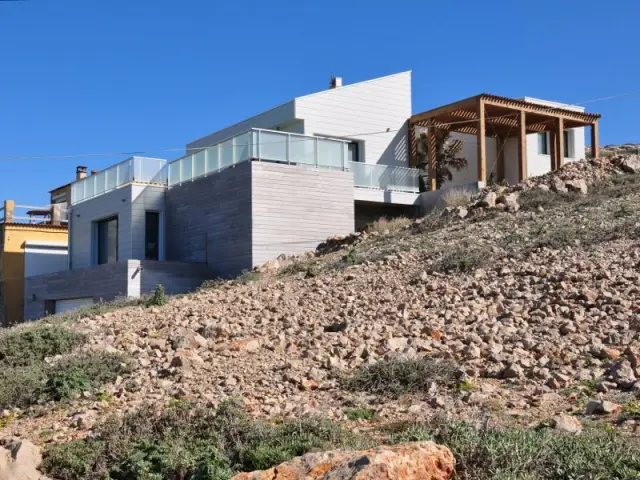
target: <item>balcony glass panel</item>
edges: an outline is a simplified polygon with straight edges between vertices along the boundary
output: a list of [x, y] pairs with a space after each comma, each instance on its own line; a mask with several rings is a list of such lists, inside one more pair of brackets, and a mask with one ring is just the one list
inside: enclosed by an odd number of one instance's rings
[[222, 169], [233, 165], [234, 161], [234, 153], [233, 138], [224, 142], [219, 146], [220, 150], [220, 169]]
[[206, 151], [202, 150], [194, 154], [194, 166], [193, 177], [195, 178], [204, 175], [206, 172], [206, 167], [205, 163], [206, 159]]
[[181, 165], [180, 161], [178, 161], [169, 164], [169, 186], [172, 186], [180, 183], [180, 169]]
[[115, 189], [118, 186], [117, 181], [117, 168], [109, 168], [109, 169], [105, 171], [106, 179], [106, 189], [107, 191]]
[[334, 168], [343, 168], [344, 164], [344, 142], [324, 139], [318, 139], [318, 165], [323, 167]]
[[131, 181], [132, 177], [131, 165], [131, 161], [127, 161], [121, 163], [116, 166], [117, 174], [117, 181], [118, 185], [122, 185]]
[[235, 144], [235, 163], [239, 163], [245, 161], [249, 159], [249, 150], [251, 139], [249, 132], [238, 136], [234, 138]]
[[259, 159], [266, 160], [287, 162], [287, 147], [286, 136], [287, 135], [275, 132], [260, 131], [259, 137]]
[[181, 182], [185, 182], [191, 180], [193, 177], [193, 171], [192, 169], [193, 165], [192, 156], [188, 156], [180, 160], [181, 166]]
[[316, 142], [315, 138], [311, 138], [302, 136], [291, 136], [289, 145], [290, 161], [293, 163], [313, 165], [315, 164], [315, 152]]
[[220, 150], [217, 145], [207, 149], [207, 159], [205, 173], [217, 172], [220, 168], [219, 163], [219, 156]]

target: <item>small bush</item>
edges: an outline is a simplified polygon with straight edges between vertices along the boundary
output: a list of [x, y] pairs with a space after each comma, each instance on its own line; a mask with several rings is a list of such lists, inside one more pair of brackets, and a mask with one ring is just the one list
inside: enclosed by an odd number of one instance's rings
[[348, 249], [347, 253], [342, 256], [342, 262], [346, 265], [355, 265], [361, 263], [363, 261], [357, 253], [354, 247]]
[[367, 226], [366, 230], [370, 232], [387, 233], [385, 232], [392, 233], [397, 232], [405, 229], [411, 225], [413, 221], [412, 219], [405, 217], [395, 217], [390, 219], [386, 217], [383, 217], [378, 220], [372, 223]]
[[469, 273], [488, 264], [492, 260], [492, 256], [490, 250], [480, 245], [472, 245], [467, 242], [459, 242], [450, 249], [445, 251], [441, 258], [434, 264], [434, 270], [445, 273]]
[[144, 305], [144, 299], [140, 298], [133, 299], [125, 298], [119, 298], [109, 302], [100, 302], [78, 309], [47, 317], [47, 323], [58, 323], [73, 322], [84, 318], [88, 318], [108, 313], [117, 310], [128, 307]]
[[257, 282], [261, 279], [261, 273], [257, 271], [248, 271], [244, 270], [242, 274], [235, 278], [234, 281], [236, 284], [240, 284], [245, 285], [252, 283]]
[[452, 361], [424, 357], [419, 359], [383, 361], [374, 364], [361, 367], [353, 376], [343, 379], [342, 384], [347, 390], [364, 391], [379, 395], [396, 397], [403, 394], [426, 392], [432, 382], [443, 384], [451, 384], [455, 379], [457, 367]]
[[149, 307], [157, 306], [161, 306], [165, 305], [168, 301], [165, 294], [165, 289], [163, 285], [157, 284], [155, 288], [153, 295], [146, 301], [146, 306]]
[[461, 207], [469, 205], [471, 203], [472, 193], [465, 189], [461, 189], [451, 188], [446, 190], [442, 197], [442, 201], [446, 207]]
[[521, 209], [531, 211], [536, 210], [540, 207], [546, 210], [577, 201], [583, 197], [582, 195], [575, 193], [558, 193], [553, 191], [536, 188], [536, 189], [527, 190], [520, 193], [518, 200]]
[[85, 342], [85, 337], [60, 326], [42, 324], [34, 327], [19, 327], [9, 330], [5, 333], [0, 333], [0, 368], [26, 366], [45, 358], [70, 352], [75, 347]]
[[345, 410], [345, 414], [348, 419], [352, 421], [365, 420], [370, 420], [374, 418], [376, 414], [375, 410], [366, 408], [354, 408]]

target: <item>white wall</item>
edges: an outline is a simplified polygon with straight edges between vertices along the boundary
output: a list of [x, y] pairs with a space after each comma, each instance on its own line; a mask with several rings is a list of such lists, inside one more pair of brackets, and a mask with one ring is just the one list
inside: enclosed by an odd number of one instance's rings
[[[244, 132], [252, 128], [275, 129], [280, 125], [287, 126], [282, 130], [298, 133], [302, 133], [303, 126], [295, 123], [294, 100], [230, 126], [187, 144], [187, 149], [196, 149], [211, 146], [221, 142], [231, 137]], [[193, 150], [188, 150], [187, 153], [193, 153]]]
[[[70, 251], [70, 262], [72, 270], [93, 265], [94, 222], [116, 216], [118, 220], [118, 261], [133, 259], [144, 260], [144, 210], [161, 211], [161, 234], [163, 238], [164, 196], [166, 188], [157, 186], [130, 184], [110, 192], [72, 206], [70, 217], [69, 237]], [[162, 240], [160, 247], [161, 255], [164, 249]]]
[[68, 247], [66, 243], [40, 242], [28, 242], [25, 242], [25, 265], [24, 274], [25, 278], [45, 274], [66, 270], [68, 269]]
[[[400, 166], [408, 166], [407, 133], [406, 123], [412, 112], [411, 99], [411, 71], [392, 75], [328, 90], [295, 99], [295, 117], [304, 120], [304, 134], [355, 138], [364, 141], [364, 151], [361, 156], [366, 163]], [[370, 135], [358, 135], [358, 133], [385, 132], [380, 134]]]
[[[463, 141], [463, 146], [462, 150], [458, 156], [467, 159], [468, 165], [465, 169], [453, 172], [453, 177], [452, 181], [447, 181], [443, 187], [448, 188], [455, 186], [467, 185], [478, 181], [478, 167], [477, 140], [475, 136], [466, 134], [456, 133], [452, 133], [450, 138], [453, 140], [457, 139]], [[497, 157], [496, 140], [492, 138], [486, 138], [487, 179], [491, 178], [491, 175], [497, 176]]]

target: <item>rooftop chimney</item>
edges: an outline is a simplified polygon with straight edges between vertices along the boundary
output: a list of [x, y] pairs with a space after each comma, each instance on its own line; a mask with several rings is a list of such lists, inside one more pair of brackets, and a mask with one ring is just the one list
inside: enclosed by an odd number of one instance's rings
[[76, 169], [76, 180], [79, 180], [87, 177], [87, 167], [85, 166], [77, 166]]
[[335, 89], [343, 86], [343, 81], [342, 77], [338, 77], [332, 76], [331, 79], [330, 83], [330, 87], [331, 89]]

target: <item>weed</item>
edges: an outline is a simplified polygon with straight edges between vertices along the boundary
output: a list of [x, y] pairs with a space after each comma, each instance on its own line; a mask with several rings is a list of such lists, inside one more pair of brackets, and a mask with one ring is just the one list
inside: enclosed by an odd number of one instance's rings
[[86, 341], [84, 336], [57, 325], [42, 324], [32, 327], [19, 327], [0, 334], [0, 368], [26, 366], [45, 358], [70, 352], [73, 348]]
[[491, 252], [486, 248], [478, 244], [473, 245], [466, 241], [462, 241], [454, 246], [443, 254], [439, 261], [434, 264], [434, 270], [446, 273], [469, 273], [487, 264], [491, 259]]
[[462, 381], [457, 383], [455, 387], [455, 390], [462, 392], [468, 392], [476, 390], [476, 386], [470, 380], [466, 379]]
[[110, 392], [100, 392], [96, 397], [96, 401], [101, 402], [105, 402], [109, 403], [113, 402], [114, 398], [114, 395]]
[[448, 384], [454, 380], [458, 367], [450, 361], [425, 357], [419, 359], [383, 361], [374, 364], [361, 367], [355, 374], [342, 380], [344, 387], [349, 390], [364, 391], [379, 395], [395, 397], [404, 394], [426, 392], [432, 382]]
[[347, 253], [343, 255], [342, 260], [344, 264], [349, 265], [355, 265], [363, 262], [362, 261], [362, 260], [353, 247], [348, 249]]
[[451, 188], [446, 190], [442, 197], [442, 201], [446, 207], [460, 207], [469, 205], [471, 202], [472, 193], [466, 189], [461, 189]]
[[245, 285], [257, 282], [261, 279], [261, 273], [257, 271], [252, 271], [244, 270], [239, 276], [234, 279], [234, 283], [238, 284]]
[[168, 301], [165, 294], [165, 289], [162, 284], [158, 284], [155, 288], [153, 295], [147, 299], [146, 303], [146, 307], [154, 307], [161, 306], [165, 305]]
[[374, 222], [369, 224], [366, 229], [369, 232], [377, 232], [382, 234], [387, 233], [394, 233], [403, 230], [407, 228], [412, 224], [413, 220], [409, 218], [405, 217], [399, 217], [391, 218], [383, 217], [378, 220]]
[[366, 408], [354, 408], [345, 410], [345, 414], [348, 419], [352, 421], [365, 420], [370, 420], [374, 418], [376, 414], [375, 410]]

